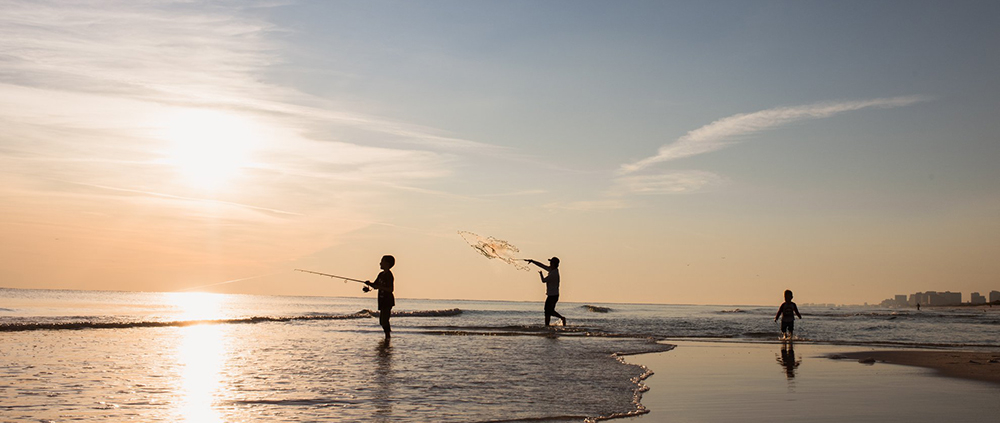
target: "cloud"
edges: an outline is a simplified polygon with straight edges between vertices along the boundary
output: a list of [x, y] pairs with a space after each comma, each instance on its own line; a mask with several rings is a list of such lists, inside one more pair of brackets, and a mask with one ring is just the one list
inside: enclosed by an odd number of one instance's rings
[[[505, 148], [449, 136], [445, 131], [354, 111], [350, 105], [304, 93], [294, 88], [266, 82], [269, 66], [282, 63], [281, 29], [261, 19], [251, 8], [269, 4], [234, 2], [208, 6], [182, 1], [137, 4], [129, 1], [78, 2], [69, 5], [53, 1], [20, 2], [0, 0], [0, 124], [6, 131], [0, 138], [0, 166], [27, 175], [46, 175], [88, 184], [176, 195], [178, 199], [198, 197], [189, 190], [171, 183], [176, 177], [163, 162], [165, 117], [183, 110], [210, 110], [253, 123], [262, 141], [252, 154], [255, 163], [243, 169], [246, 176], [253, 176], [258, 197], [277, 192], [293, 195], [310, 205], [296, 204], [291, 208], [311, 215], [322, 202], [306, 198], [378, 189], [400, 190], [441, 197], [450, 194], [419, 187], [420, 182], [448, 178], [461, 155], [510, 156]], [[261, 202], [262, 198], [238, 199], [233, 203], [250, 204]]]
[[701, 191], [710, 187], [721, 185], [725, 181], [722, 177], [714, 173], [705, 171], [692, 170], [690, 171], [677, 171], [654, 175], [646, 175], [624, 176], [616, 178], [614, 192], [620, 194], [636, 194], [640, 195], [659, 194], [680, 194]]
[[826, 118], [845, 112], [869, 108], [891, 108], [908, 106], [928, 99], [921, 96], [903, 96], [897, 97], [833, 103], [822, 103], [789, 107], [774, 108], [751, 113], [739, 114], [723, 118], [689, 132], [670, 144], [661, 147], [656, 155], [628, 164], [622, 165], [618, 174], [633, 173], [654, 164], [716, 151], [738, 142], [740, 137], [747, 136], [803, 120]]
[[539, 189], [531, 189], [525, 190], [501, 193], [489, 194], [483, 194], [482, 197], [502, 197], [525, 196], [529, 196], [547, 194], [548, 192], [547, 190]]
[[255, 206], [227, 201], [212, 199], [185, 197], [162, 193], [106, 186], [91, 184], [86, 184], [64, 181], [59, 181], [62, 182], [105, 190], [163, 198], [179, 200], [187, 202], [199, 202], [231, 206], [262, 212], [270, 215], [287, 216], [303, 216], [302, 214], [293, 212], [270, 208]]
[[547, 204], [542, 207], [551, 210], [591, 211], [596, 210], [616, 210], [628, 208], [630, 206], [625, 201], [618, 199], [607, 199], [603, 200], [593, 200], [566, 202], [556, 202]]
[[[168, 266], [198, 262], [183, 273], [216, 268], [226, 263], [277, 263], [330, 247], [345, 234], [398, 216], [397, 193], [415, 193], [414, 198], [458, 196], [426, 188], [433, 181], [450, 177], [462, 155], [505, 153], [502, 148], [467, 140], [438, 129], [357, 111], [354, 103], [312, 95], [272, 77], [275, 66], [285, 63], [283, 30], [261, 18], [267, 15], [244, 2], [203, 3], [186, 1], [140, 2], [122, 1], [0, 1], [0, 184], [0, 222], [6, 224], [4, 238], [40, 240], [19, 250], [32, 260], [49, 261], [61, 254], [46, 242], [70, 231], [82, 256], [117, 249]], [[247, 147], [240, 167], [220, 189], [210, 189], [184, 174], [182, 155], [171, 157], [178, 141], [170, 137], [171, 116], [187, 111], [212, 111], [245, 124], [252, 137], [238, 136]], [[219, 127], [188, 125], [204, 136], [201, 148], [221, 139]], [[0, 272], [29, 263], [0, 265]], [[92, 262], [81, 259], [79, 267]]]
[[[330, 125], [361, 130], [377, 137], [430, 150], [490, 155], [507, 153], [505, 148], [452, 136], [441, 130], [353, 111], [351, 106], [304, 93], [296, 89], [267, 83], [264, 79], [271, 66], [284, 63], [283, 46], [275, 35], [286, 31], [246, 11], [255, 7], [269, 7], [268, 3], [243, 4], [238, 2], [203, 7], [186, 1], [139, 3], [125, 1], [65, 3], [46, 1], [24, 2], [0, 1], [0, 83], [49, 91], [93, 94], [109, 98], [128, 99], [182, 108], [201, 108], [267, 115], [289, 126], [321, 128]], [[60, 118], [58, 107], [49, 114], [50, 119]], [[358, 135], [359, 140], [369, 140], [374, 137]], [[0, 97], [9, 88], [0, 87]], [[325, 133], [324, 128], [311, 133]]]

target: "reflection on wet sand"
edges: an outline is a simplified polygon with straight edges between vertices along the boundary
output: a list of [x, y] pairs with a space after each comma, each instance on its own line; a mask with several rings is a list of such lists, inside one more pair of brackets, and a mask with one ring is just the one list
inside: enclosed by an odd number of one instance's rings
[[390, 420], [392, 415], [393, 395], [393, 385], [392, 350], [390, 339], [387, 338], [380, 341], [378, 345], [376, 360], [377, 366], [374, 379], [375, 387], [374, 397], [375, 407], [375, 421], [382, 422]]
[[794, 349], [794, 344], [791, 342], [782, 343], [780, 354], [776, 359], [779, 364], [784, 368], [787, 379], [791, 379], [795, 378], [795, 372], [801, 363], [801, 359], [796, 359]]

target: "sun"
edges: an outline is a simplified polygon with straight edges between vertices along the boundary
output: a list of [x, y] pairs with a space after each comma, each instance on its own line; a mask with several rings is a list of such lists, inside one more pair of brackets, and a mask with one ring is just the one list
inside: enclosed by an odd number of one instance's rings
[[230, 113], [212, 110], [188, 109], [169, 115], [164, 121], [162, 136], [168, 145], [162, 153], [165, 157], [161, 162], [173, 166], [186, 182], [195, 187], [207, 189], [218, 189], [224, 186], [243, 169], [252, 166], [251, 155], [259, 144], [259, 129], [253, 121], [244, 117]]

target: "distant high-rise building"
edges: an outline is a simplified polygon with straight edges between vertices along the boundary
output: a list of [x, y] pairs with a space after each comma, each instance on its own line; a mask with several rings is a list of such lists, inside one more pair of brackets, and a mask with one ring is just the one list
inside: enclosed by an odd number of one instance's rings
[[994, 302], [1000, 301], [1000, 291], [999, 291], [994, 290], [989, 293], [989, 302], [993, 303]]
[[918, 292], [910, 295], [907, 304], [912, 305], [927, 305], [940, 306], [957, 305], [961, 304], [962, 297], [960, 292], [954, 292], [948, 291], [944, 292], [930, 291], [925, 292]]
[[925, 305], [929, 304], [926, 293], [919, 292], [912, 294], [909, 297], [908, 304], [912, 306], [919, 305], [917, 304]]
[[970, 303], [974, 305], [979, 304], [985, 304], [986, 302], [986, 297], [982, 296], [979, 292], [972, 292], [971, 295]]
[[931, 295], [930, 302], [931, 305], [939, 305], [943, 306], [952, 305], [956, 305], [961, 304], [961, 292], [956, 292], [947, 291], [945, 292], [935, 292]]
[[895, 297], [890, 299], [883, 300], [878, 306], [890, 308], [906, 307], [908, 304], [906, 295], [895, 295]]

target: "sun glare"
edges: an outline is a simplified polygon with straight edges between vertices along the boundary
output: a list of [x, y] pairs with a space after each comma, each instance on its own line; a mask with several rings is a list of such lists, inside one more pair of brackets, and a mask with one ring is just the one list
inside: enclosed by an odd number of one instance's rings
[[171, 303], [178, 312], [177, 319], [185, 321], [194, 320], [214, 320], [223, 318], [223, 307], [228, 297], [222, 294], [193, 292], [173, 292], [168, 294], [168, 302]]
[[164, 163], [174, 166], [186, 182], [196, 187], [208, 189], [219, 189], [227, 183], [243, 169], [251, 165], [251, 155], [259, 143], [259, 129], [252, 120], [233, 114], [219, 111], [188, 109], [173, 115], [165, 120], [162, 138], [169, 143], [164, 153]]
[[227, 345], [224, 327], [210, 325], [181, 328], [182, 336], [178, 349], [177, 360], [181, 366], [179, 397], [176, 405], [179, 421], [206, 423], [223, 421], [223, 417], [216, 407], [216, 403], [222, 384], [222, 370], [226, 360]]

